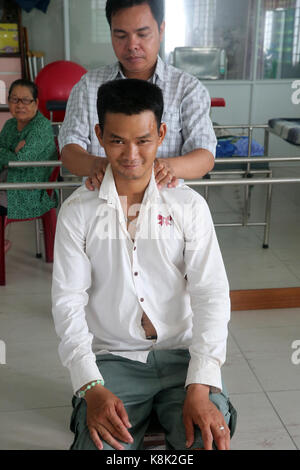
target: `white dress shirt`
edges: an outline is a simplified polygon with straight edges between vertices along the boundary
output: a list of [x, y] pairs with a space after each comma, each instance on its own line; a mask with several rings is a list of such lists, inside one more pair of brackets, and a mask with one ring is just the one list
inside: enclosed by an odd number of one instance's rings
[[[200, 148], [209, 150], [214, 156], [217, 142], [209, 114], [211, 105], [208, 91], [198, 79], [177, 68], [166, 64], [158, 57], [156, 69], [151, 81], [162, 89], [164, 100], [164, 107], [163, 122], [167, 123], [168, 131], [163, 143], [159, 148], [157, 156], [166, 158], [179, 156]], [[125, 78], [120, 68], [119, 62], [114, 64], [103, 67], [87, 72], [73, 88], [68, 100], [65, 118], [59, 133], [59, 143], [61, 151], [66, 144], [78, 144], [91, 154], [104, 157], [105, 153], [99, 143], [94, 131], [95, 126], [98, 122], [98, 118], [96, 106], [98, 87], [109, 80]]]
[[[88, 191], [84, 185], [76, 190], [63, 204], [59, 213], [56, 233], [52, 293], [54, 321], [57, 333], [60, 338], [59, 352], [63, 364], [69, 368], [74, 392], [93, 380], [104, 378], [96, 365], [96, 355], [110, 352], [137, 361], [146, 362], [151, 349], [189, 349], [191, 356], [185, 385], [192, 383], [208, 384], [213, 391], [220, 391], [222, 386], [220, 369], [226, 357], [227, 326], [230, 316], [229, 288], [226, 274], [209, 209], [204, 199], [197, 193], [185, 185], [172, 189], [163, 189], [158, 191], [153, 173], [138, 214], [135, 241], [130, 237], [120, 199], [117, 193], [111, 168], [109, 164], [99, 191]], [[158, 332], [156, 342], [146, 339], [141, 320], [144, 311]]]

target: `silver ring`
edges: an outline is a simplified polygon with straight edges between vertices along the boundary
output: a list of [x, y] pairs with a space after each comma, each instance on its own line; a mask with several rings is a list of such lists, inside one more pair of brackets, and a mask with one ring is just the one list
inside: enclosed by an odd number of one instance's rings
[[219, 429], [220, 430], [224, 430], [225, 429], [224, 426], [220, 426]]

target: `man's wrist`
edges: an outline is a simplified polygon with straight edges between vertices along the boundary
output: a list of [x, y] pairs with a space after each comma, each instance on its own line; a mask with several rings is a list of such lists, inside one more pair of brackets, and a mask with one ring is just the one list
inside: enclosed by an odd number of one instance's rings
[[99, 379], [92, 381], [80, 388], [80, 389], [78, 392], [78, 396], [81, 398], [86, 398], [86, 395], [89, 391], [94, 389], [99, 386], [103, 387], [104, 385], [104, 380], [102, 379]]
[[205, 384], [193, 383], [192, 383], [187, 386], [187, 390], [189, 393], [196, 392], [200, 394], [204, 397], [208, 397], [209, 395], [210, 390], [210, 386]]

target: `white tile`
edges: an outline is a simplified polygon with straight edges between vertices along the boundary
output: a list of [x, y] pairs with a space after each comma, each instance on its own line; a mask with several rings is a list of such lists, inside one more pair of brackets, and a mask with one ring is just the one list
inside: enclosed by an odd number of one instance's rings
[[232, 336], [230, 332], [229, 332], [227, 344], [227, 354], [225, 363], [222, 368], [222, 375], [223, 381], [229, 394], [244, 393], [250, 393], [262, 391], [262, 389], [259, 384], [249, 365], [241, 352], [239, 347]]
[[299, 327], [300, 331], [300, 308], [292, 308], [290, 309], [277, 309], [263, 310], [241, 311], [235, 311], [231, 313], [231, 319], [229, 327], [233, 333], [239, 329], [244, 329], [249, 330], [249, 328], [264, 328], [288, 326], [292, 326]]
[[287, 325], [289, 326], [257, 328], [237, 329], [232, 328], [232, 334], [233, 336], [246, 358], [251, 359], [259, 359], [263, 358], [276, 360], [275, 359], [280, 358], [288, 364], [291, 358], [291, 355], [293, 351], [291, 347], [293, 341], [300, 339], [300, 330], [299, 326]]
[[277, 392], [269, 392], [268, 395], [272, 403], [287, 429], [297, 446], [298, 449], [300, 449], [300, 409], [299, 405], [300, 395], [300, 386], [298, 390], [293, 391]]
[[233, 403], [238, 413], [238, 419], [236, 432], [232, 440], [231, 446], [232, 450], [296, 450], [296, 447], [288, 433], [267, 398], [264, 393], [257, 393], [255, 394], [245, 394], [232, 396]]
[[58, 407], [46, 409], [37, 409], [28, 411], [8, 412], [0, 412], [0, 450], [68, 450], [73, 441], [74, 436], [69, 429], [69, 425], [72, 409], [69, 407]]
[[25, 371], [21, 368], [12, 368], [8, 366], [0, 365], [1, 380], [0, 403], [0, 411], [19, 411], [50, 407], [63, 406], [70, 406], [72, 398], [72, 389], [68, 373], [60, 366], [56, 367], [54, 364], [51, 368], [43, 368], [42, 358], [39, 368], [29, 371]]
[[51, 339], [55, 340], [57, 336], [55, 332], [53, 319], [51, 311], [51, 304], [47, 294], [21, 294], [17, 297], [12, 294], [1, 297], [0, 308], [0, 323], [1, 339], [6, 341], [9, 350], [13, 350], [15, 344], [19, 342], [32, 342], [33, 339], [45, 340], [46, 341]]
[[222, 368], [222, 377], [227, 390], [230, 396], [233, 394], [252, 393], [263, 391], [256, 377], [252, 371], [244, 357], [240, 353], [232, 355], [228, 355], [225, 363]]
[[282, 358], [277, 356], [273, 357], [267, 356], [269, 357], [257, 357], [248, 361], [253, 372], [264, 390], [269, 391], [296, 390], [300, 388], [300, 367], [291, 363], [291, 358]]

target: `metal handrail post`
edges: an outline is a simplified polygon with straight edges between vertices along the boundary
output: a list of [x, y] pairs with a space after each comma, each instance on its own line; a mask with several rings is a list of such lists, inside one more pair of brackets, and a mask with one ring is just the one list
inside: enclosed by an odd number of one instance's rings
[[[248, 185], [246, 185], [244, 191], [244, 206], [243, 221], [243, 225], [247, 225], [248, 221], [249, 214], [250, 208], [250, 189]], [[248, 131], [248, 159], [250, 159], [251, 155], [252, 146], [253, 128], [252, 126], [249, 126]], [[250, 162], [248, 162], [245, 174], [245, 178], [248, 178], [250, 173]]]
[[[270, 225], [271, 221], [271, 214], [272, 198], [273, 188], [272, 184], [268, 184], [267, 189], [266, 203], [265, 214], [265, 226], [264, 235], [263, 248], [268, 248], [269, 246]], [[272, 171], [270, 171], [269, 176], [270, 179], [272, 176]]]

